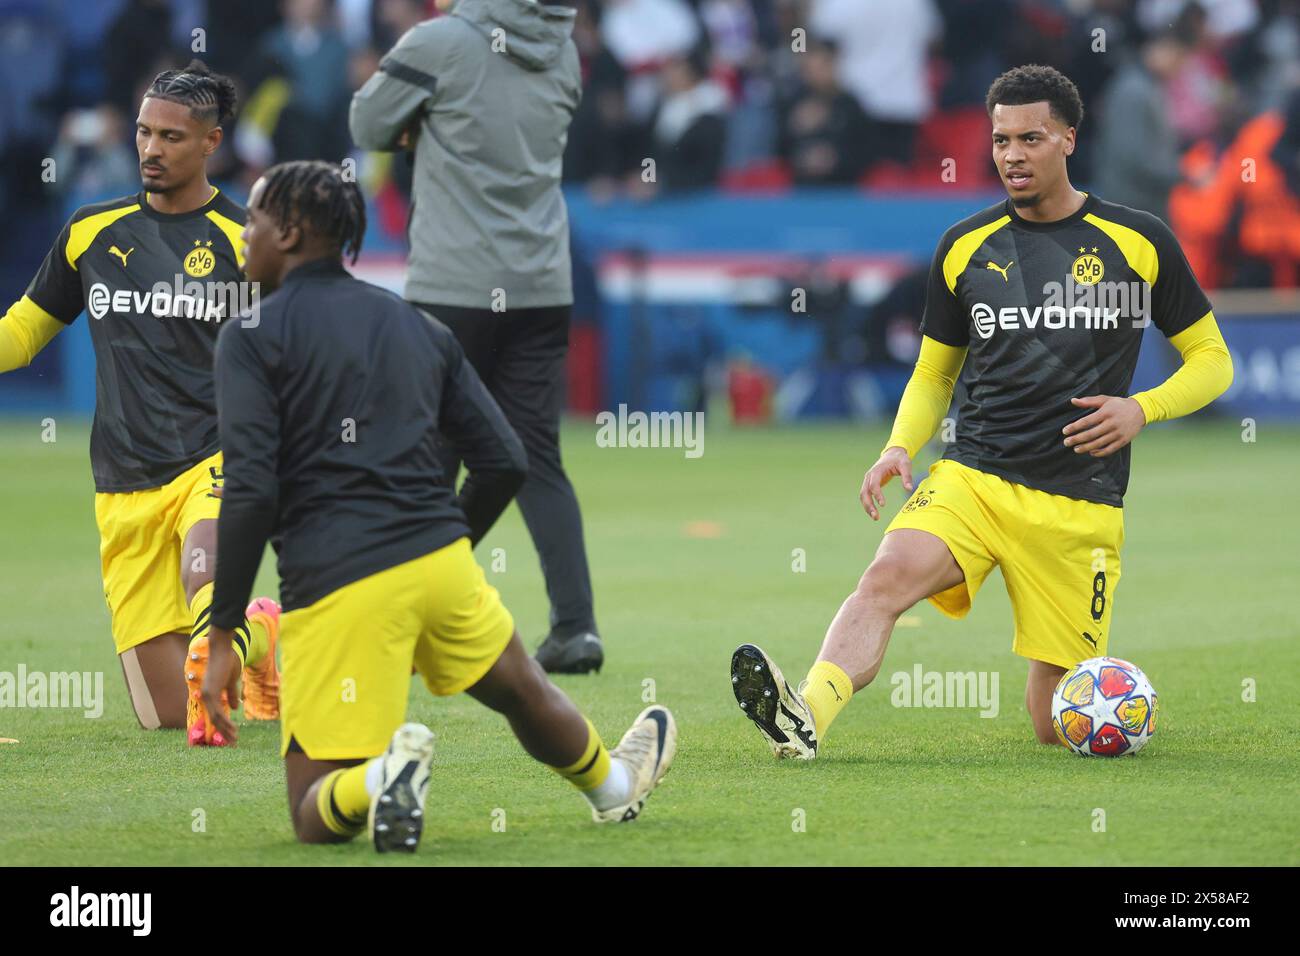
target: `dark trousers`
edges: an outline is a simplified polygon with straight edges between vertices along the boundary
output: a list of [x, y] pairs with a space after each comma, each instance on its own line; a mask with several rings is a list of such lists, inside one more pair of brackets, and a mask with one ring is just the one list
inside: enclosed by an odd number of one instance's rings
[[[563, 469], [559, 445], [559, 421], [565, 393], [565, 368], [571, 307], [563, 306], [494, 312], [490, 310], [417, 303], [452, 330], [474, 368], [520, 438], [529, 459], [529, 473], [516, 498], [539, 557], [551, 606], [550, 628], [559, 638], [596, 630], [589, 570], [585, 550], [581, 514], [575, 492]], [[449, 446], [444, 445], [443, 470], [455, 488], [461, 462]]]

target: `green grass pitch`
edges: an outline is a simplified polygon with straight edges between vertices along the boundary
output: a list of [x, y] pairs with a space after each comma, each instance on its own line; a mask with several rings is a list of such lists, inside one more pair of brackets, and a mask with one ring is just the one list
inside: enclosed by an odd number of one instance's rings
[[[4, 484], [0, 500], [1, 671], [103, 671], [104, 716], [86, 720], [78, 709], [0, 709], [0, 763], [0, 860], [7, 864], [349, 864], [688, 864], [1227, 865], [1299, 863], [1300, 629], [1297, 606], [1300, 511], [1291, 500], [1300, 460], [1300, 430], [1262, 424], [1253, 443], [1233, 424], [1181, 423], [1153, 428], [1136, 442], [1110, 650], [1143, 666], [1161, 696], [1162, 722], [1154, 741], [1137, 758], [1087, 760], [1034, 743], [1023, 705], [1024, 661], [1012, 655], [1010, 606], [995, 572], [967, 619], [954, 623], [921, 604], [897, 631], [879, 678], [842, 713], [815, 764], [776, 763], [733, 702], [728, 677], [729, 654], [742, 641], [758, 641], [797, 681], [813, 659], [829, 620], [870, 559], [884, 530], [859, 509], [858, 483], [885, 438], [882, 430], [827, 426], [742, 431], [711, 427], [702, 459], [688, 460], [680, 449], [598, 449], [592, 425], [571, 425], [565, 432], [566, 459], [582, 501], [607, 665], [600, 675], [559, 679], [613, 745], [650, 690], [675, 712], [681, 733], [677, 763], [638, 822], [597, 827], [580, 796], [521, 752], [503, 722], [468, 699], [435, 700], [414, 683], [409, 713], [439, 735], [425, 841], [414, 858], [379, 857], [365, 844], [304, 848], [292, 840], [274, 725], [246, 725], [236, 750], [186, 750], [180, 732], [142, 732], [131, 714], [101, 595], [86, 428], [60, 422], [56, 443], [44, 443], [36, 417], [0, 426]], [[513, 507], [477, 552], [486, 567], [503, 548], [506, 570], [489, 572], [532, 648], [545, 630], [546, 608], [538, 566], [518, 513]], [[974, 709], [907, 709], [890, 706], [890, 675], [920, 664], [927, 670], [998, 672], [1000, 713], [982, 719]], [[260, 591], [276, 594], [270, 557], [262, 565]], [[887, 517], [904, 501], [896, 482], [887, 488]], [[1255, 701], [1242, 700], [1247, 680], [1255, 682]]]

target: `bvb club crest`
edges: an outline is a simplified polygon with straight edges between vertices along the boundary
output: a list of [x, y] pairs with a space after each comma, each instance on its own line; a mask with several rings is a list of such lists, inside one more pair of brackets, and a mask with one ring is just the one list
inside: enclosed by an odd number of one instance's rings
[[1096, 254], [1099, 250], [1093, 246], [1090, 252], [1083, 247], [1079, 247], [1079, 255], [1074, 261], [1071, 267], [1071, 275], [1077, 284], [1090, 286], [1096, 284], [1104, 277], [1104, 266], [1100, 257]]
[[203, 278], [210, 274], [214, 269], [216, 262], [215, 256], [211, 248], [212, 244], [211, 240], [204, 242], [200, 240], [195, 240], [195, 246], [185, 257], [183, 264], [184, 271], [190, 276], [196, 278]]

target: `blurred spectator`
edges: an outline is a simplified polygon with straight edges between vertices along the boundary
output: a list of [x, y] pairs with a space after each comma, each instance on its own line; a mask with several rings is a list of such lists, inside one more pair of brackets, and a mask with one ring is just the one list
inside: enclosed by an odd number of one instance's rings
[[1229, 73], [1240, 88], [1237, 106], [1252, 111], [1278, 110], [1284, 107], [1287, 93], [1300, 85], [1300, 4], [1295, 0], [1266, 0], [1267, 12], [1262, 11], [1260, 21], [1248, 35], [1230, 51]]
[[1186, 54], [1172, 74], [1165, 79], [1169, 120], [1182, 145], [1213, 134], [1218, 122], [1225, 69], [1219, 45], [1212, 39], [1207, 27], [1208, 17], [1200, 3], [1193, 2], [1186, 5], [1170, 30], [1186, 49]]
[[429, 18], [429, 13], [423, 0], [377, 0], [374, 4], [376, 27], [376, 34], [371, 45], [376, 49], [383, 50], [391, 49], [402, 35], [421, 21]]
[[672, 56], [683, 54], [695, 47], [700, 38], [699, 25], [691, 8], [682, 0], [606, 0], [601, 25], [603, 42], [624, 67], [632, 71], [661, 63]]
[[52, 186], [58, 194], [73, 197], [131, 194], [140, 188], [140, 173], [137, 153], [128, 145], [131, 141], [129, 134], [134, 127], [135, 113], [133, 109], [130, 124], [111, 103], [106, 102], [94, 109], [72, 111], [65, 116], [52, 155], [58, 174]]
[[758, 24], [750, 0], [703, 0], [699, 8], [712, 50], [715, 64], [730, 69], [739, 69], [753, 62], [758, 50]]
[[629, 117], [634, 122], [645, 122], [654, 111], [658, 97], [657, 71], [669, 58], [687, 55], [700, 41], [700, 26], [694, 13], [684, 0], [606, 0], [601, 21], [601, 36], [604, 44], [627, 74], [626, 105]]
[[911, 162], [918, 128], [932, 108], [927, 69], [930, 46], [940, 38], [942, 23], [932, 0], [911, 0], [903, 5], [889, 0], [812, 0], [810, 23], [812, 35], [837, 42], [841, 51], [839, 70], [841, 82], [856, 97], [875, 127], [873, 159], [888, 159], [905, 165]]
[[1204, 12], [1206, 29], [1215, 42], [1230, 38], [1253, 29], [1260, 15], [1256, 0], [1138, 0], [1138, 19], [1144, 29], [1152, 33], [1157, 33], [1175, 23], [1186, 14], [1189, 7], [1200, 7]]
[[598, 195], [611, 196], [618, 191], [625, 177], [639, 171], [648, 147], [643, 126], [633, 122], [627, 111], [625, 92], [625, 70], [607, 51], [600, 50], [593, 62], [589, 64], [583, 96], [570, 127], [564, 162], [563, 176], [566, 182], [589, 183]]
[[261, 81], [249, 96], [243, 110], [236, 146], [242, 160], [250, 167], [252, 176], [273, 162], [318, 158], [337, 163], [350, 151], [351, 141], [347, 131], [347, 111], [350, 98], [349, 54], [334, 17], [331, 0], [283, 0], [284, 24], [272, 30], [261, 43], [254, 71], [261, 74]]
[[170, 35], [172, 24], [171, 4], [166, 0], [130, 0], [110, 28], [103, 47], [103, 59], [106, 99], [122, 114], [135, 118], [140, 104], [135, 95], [142, 71], [157, 63], [173, 51]]
[[783, 104], [778, 145], [779, 156], [789, 165], [794, 183], [816, 185], [852, 184], [861, 176], [866, 166], [870, 132], [867, 117], [855, 98], [840, 86], [836, 73], [837, 53], [834, 43], [818, 40], [811, 43], [805, 55], [801, 57], [802, 83], [793, 96]]
[[1167, 221], [1169, 192], [1181, 177], [1177, 136], [1168, 117], [1169, 107], [1164, 85], [1181, 69], [1190, 52], [1180, 36], [1170, 32], [1153, 39], [1144, 45], [1138, 58], [1121, 69], [1103, 91], [1096, 148], [1098, 192], [1104, 199], [1147, 211]]
[[[1172, 202], [1175, 229], [1181, 239], [1186, 235], [1188, 256], [1200, 279], [1210, 285], [1271, 285], [1278, 288], [1292, 288], [1300, 284], [1300, 91], [1294, 92], [1285, 111], [1270, 111], [1250, 119], [1224, 151], [1215, 170], [1200, 181], [1179, 186]], [[1223, 259], [1238, 259], [1235, 278], [1222, 270]], [[1235, 236], [1229, 236], [1234, 220], [1238, 223]]]
[[665, 192], [678, 192], [715, 186], [720, 176], [725, 144], [728, 97], [724, 89], [708, 77], [707, 58], [699, 51], [690, 55], [672, 57], [663, 68], [664, 98], [653, 125], [653, 142], [659, 188]]

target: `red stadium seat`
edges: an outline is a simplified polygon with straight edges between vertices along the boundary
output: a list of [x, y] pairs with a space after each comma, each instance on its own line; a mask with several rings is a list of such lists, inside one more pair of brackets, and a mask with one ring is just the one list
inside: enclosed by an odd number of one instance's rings
[[792, 178], [786, 165], [780, 160], [774, 159], [757, 162], [745, 167], [724, 172], [720, 185], [723, 191], [734, 194], [777, 193], [787, 192], [791, 188]]

